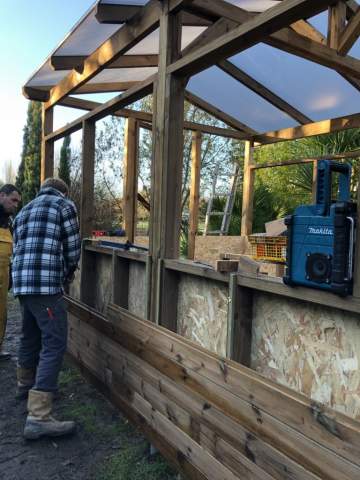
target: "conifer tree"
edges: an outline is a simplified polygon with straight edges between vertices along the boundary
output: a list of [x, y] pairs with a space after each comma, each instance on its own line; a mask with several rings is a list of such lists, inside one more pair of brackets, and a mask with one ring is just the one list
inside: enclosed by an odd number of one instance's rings
[[71, 141], [71, 137], [69, 136], [64, 137], [62, 146], [60, 152], [60, 161], [59, 166], [58, 175], [70, 188], [70, 171], [71, 149], [70, 145]]
[[41, 117], [41, 102], [31, 102], [29, 104], [27, 114], [27, 121], [24, 130], [22, 156], [18, 172], [16, 183], [22, 194], [22, 202], [24, 206], [35, 197], [40, 187], [40, 173], [41, 151], [41, 132], [42, 128]]

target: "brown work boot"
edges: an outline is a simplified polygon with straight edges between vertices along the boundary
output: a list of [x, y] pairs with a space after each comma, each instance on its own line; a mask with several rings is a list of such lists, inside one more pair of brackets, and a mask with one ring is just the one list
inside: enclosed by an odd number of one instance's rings
[[23, 400], [28, 398], [28, 394], [29, 390], [33, 387], [35, 380], [36, 372], [35, 368], [30, 369], [19, 366], [17, 368], [17, 387], [15, 395], [15, 398], [19, 400]]
[[24, 436], [26, 439], [33, 440], [45, 436], [56, 437], [70, 434], [75, 432], [76, 426], [74, 421], [58, 421], [51, 416], [52, 406], [52, 400], [53, 394], [50, 392], [46, 392], [34, 390], [29, 390], [28, 405], [28, 414], [25, 425], [24, 432]]

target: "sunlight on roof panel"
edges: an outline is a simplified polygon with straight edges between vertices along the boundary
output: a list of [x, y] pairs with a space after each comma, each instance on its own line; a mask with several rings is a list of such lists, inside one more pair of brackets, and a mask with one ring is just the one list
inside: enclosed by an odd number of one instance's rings
[[261, 132], [295, 126], [297, 122], [267, 102], [216, 67], [212, 67], [190, 79], [187, 89], [198, 96], [256, 130]]
[[335, 71], [263, 44], [259, 44], [235, 56], [229, 60], [306, 115], [316, 121], [359, 112], [360, 108], [360, 93]]

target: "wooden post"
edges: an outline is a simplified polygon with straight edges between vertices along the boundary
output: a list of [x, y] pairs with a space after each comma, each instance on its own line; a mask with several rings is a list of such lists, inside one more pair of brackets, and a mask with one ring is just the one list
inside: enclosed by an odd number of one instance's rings
[[[184, 103], [184, 92], [186, 81], [182, 77], [167, 73], [167, 66], [180, 57], [181, 49], [181, 14], [175, 14], [169, 13], [169, 1], [165, 0], [161, 2], [162, 10], [160, 17], [159, 64], [158, 76], [154, 86], [153, 135], [153, 149], [151, 199], [151, 224], [150, 247], [152, 261], [151, 321], [158, 319], [160, 324], [176, 331], [177, 283], [177, 276], [173, 275], [161, 266], [163, 258], [177, 258], [179, 253], [179, 240], [181, 220], [181, 199], [183, 147]], [[162, 271], [159, 275], [159, 261]]]
[[81, 201], [80, 222], [80, 233], [82, 238], [91, 236], [93, 223], [94, 195], [94, 176], [95, 154], [95, 122], [86, 119], [83, 123], [82, 157]]
[[138, 179], [138, 138], [139, 128], [138, 123], [135, 118], [127, 118], [125, 126], [124, 159], [124, 188], [123, 199], [124, 225], [128, 241], [134, 242], [136, 231], [136, 213], [137, 201]]
[[42, 133], [41, 156], [41, 171], [40, 175], [41, 183], [47, 178], [52, 177], [54, 173], [54, 141], [45, 141], [44, 137], [53, 132], [53, 108], [45, 109], [44, 103], [42, 105]]
[[189, 207], [189, 221], [188, 244], [188, 259], [194, 259], [196, 235], [198, 227], [199, 203], [200, 195], [199, 191], [200, 187], [201, 152], [202, 133], [198, 131], [192, 131], [191, 170], [190, 202]]
[[253, 214], [254, 183], [255, 175], [255, 170], [251, 169], [251, 166], [254, 165], [253, 154], [253, 141], [245, 141], [244, 166], [243, 193], [242, 210], [241, 235], [249, 236], [252, 232]]
[[237, 283], [237, 273], [230, 274], [229, 287], [228, 324], [227, 339], [227, 357], [236, 361], [250, 368], [251, 360], [252, 321], [253, 294], [253, 290], [245, 287], [240, 287]]
[[339, 45], [339, 40], [343, 31], [345, 27], [346, 21], [346, 2], [342, 1], [338, 1], [337, 3], [329, 7], [328, 12], [328, 28], [327, 43], [329, 47], [337, 50]]
[[123, 258], [117, 256], [115, 251], [113, 251], [112, 260], [112, 302], [117, 305], [128, 310], [129, 286], [129, 271], [130, 263], [129, 259]]

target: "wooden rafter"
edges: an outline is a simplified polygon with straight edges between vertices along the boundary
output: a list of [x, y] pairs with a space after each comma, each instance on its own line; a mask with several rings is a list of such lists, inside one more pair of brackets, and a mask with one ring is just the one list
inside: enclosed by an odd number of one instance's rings
[[[71, 93], [87, 82], [105, 68], [111, 63], [129, 50], [139, 42], [146, 36], [156, 29], [158, 25], [161, 11], [161, 6], [158, 0], [150, 0], [146, 5], [143, 10], [130, 19], [129, 22], [121, 27], [107, 40], [85, 60], [83, 72], [80, 74], [73, 69], [57, 86], [52, 88], [49, 95], [49, 99], [46, 104], [46, 108], [53, 106], [63, 98]], [[170, 11], [175, 11], [181, 7], [185, 0], [171, 0], [169, 7]]]
[[[337, 71], [356, 88], [360, 90], [360, 82], [356, 76], [359, 77], [360, 67], [360, 61], [352, 57], [338, 55], [337, 52], [325, 45], [326, 39], [317, 30], [312, 27], [310, 32], [305, 21], [292, 23], [291, 28], [284, 28], [265, 39], [263, 41], [271, 46], [314, 62]], [[192, 52], [201, 46], [206, 45], [211, 41], [228, 32], [252, 18], [255, 18], [253, 14], [222, 0], [217, 0], [217, 2], [211, 5], [211, 12], [209, 12], [210, 7], [205, 0], [194, 0], [191, 9], [200, 8], [200, 13], [205, 14], [203, 9], [208, 5], [208, 14], [217, 21], [187, 47], [184, 51], [184, 55]]]
[[[121, 5], [101, 2], [96, 5], [95, 16], [99, 23], [108, 24], [122, 24], [127, 22], [136, 14], [140, 13], [144, 8], [144, 6], [138, 5]], [[189, 13], [185, 13], [182, 18], [182, 25], [187, 26], [207, 26], [210, 24], [208, 20], [202, 19], [195, 15]]]
[[[158, 55], [123, 55], [107, 66], [107, 68], [125, 68], [148, 67], [157, 67], [158, 63]], [[87, 57], [85, 56], [75, 56], [53, 55], [51, 58], [51, 66], [55, 71], [60, 70], [68, 70], [75, 69], [80, 72], [83, 72], [84, 62]]]
[[257, 81], [245, 72], [237, 67], [232, 63], [226, 60], [218, 62], [218, 66], [225, 72], [270, 103], [274, 106], [287, 114], [301, 124], [311, 123], [312, 120], [273, 92]]
[[226, 113], [215, 107], [201, 98], [194, 94], [186, 90], [185, 95], [186, 100], [218, 119], [230, 126], [238, 130], [248, 134], [253, 135], [257, 133], [252, 129], [238, 120]]
[[360, 8], [355, 14], [349, 21], [348, 24], [339, 39], [338, 48], [338, 52], [341, 56], [347, 54], [358, 38], [360, 34]]
[[[187, 121], [184, 121], [184, 129], [207, 134], [242, 140], [245, 136], [237, 130], [233, 130], [228, 128], [224, 128]], [[152, 126], [152, 114], [147, 112], [128, 109], [122, 109], [112, 114], [115, 116], [126, 118], [133, 118], [139, 121], [141, 127], [151, 130]], [[62, 100], [59, 105], [75, 108], [87, 111], [93, 110], [101, 105], [100, 103], [92, 101], [71, 97], [67, 97]], [[79, 120], [78, 125], [78, 129], [81, 128]], [[72, 128], [76, 128], [74, 124]]]

